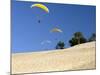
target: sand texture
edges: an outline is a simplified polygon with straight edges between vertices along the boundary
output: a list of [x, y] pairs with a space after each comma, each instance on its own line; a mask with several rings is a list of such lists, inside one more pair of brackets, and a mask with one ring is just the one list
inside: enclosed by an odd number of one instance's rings
[[88, 42], [90, 43], [86, 43], [74, 46], [69, 48], [63, 49], [59, 50], [61, 49], [49, 51], [37, 52], [21, 53], [12, 54], [12, 74], [25, 73], [29, 73], [44, 72], [58, 71], [73, 70], [91, 69], [95, 69], [95, 63], [96, 65], [95, 60], [95, 42]]

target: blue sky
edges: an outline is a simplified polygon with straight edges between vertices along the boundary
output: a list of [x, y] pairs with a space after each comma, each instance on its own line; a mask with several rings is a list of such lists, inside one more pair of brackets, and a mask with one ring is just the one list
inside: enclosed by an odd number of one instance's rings
[[[79, 5], [63, 4], [45, 3], [41, 3], [43, 4], [49, 8], [50, 12], [48, 13], [47, 13], [41, 9], [37, 8], [30, 8], [31, 5], [36, 3], [38, 2], [26, 2], [20, 1], [22, 2], [16, 1], [12, 1], [12, 15], [11, 13], [12, 19], [12, 53], [21, 52], [33, 52], [38, 51], [51, 50], [55, 49], [56, 43], [61, 40], [65, 42], [66, 46], [64, 47], [69, 47], [69, 42], [68, 44], [69, 38], [70, 40], [73, 35], [73, 33], [78, 31], [82, 32], [85, 37], [88, 38], [90, 37], [92, 33], [95, 33], [96, 29], [96, 20], [95, 22], [96, 16], [96, 7], [94, 6], [87, 6]], [[59, 28], [64, 32], [60, 33], [51, 33], [50, 30], [54, 28], [57, 27]], [[38, 23], [38, 21], [39, 20], [42, 22]]]

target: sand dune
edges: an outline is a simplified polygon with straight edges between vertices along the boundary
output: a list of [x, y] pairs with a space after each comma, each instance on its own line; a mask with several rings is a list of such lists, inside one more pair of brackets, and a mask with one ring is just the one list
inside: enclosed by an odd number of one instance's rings
[[88, 69], [95, 69], [95, 63], [96, 65], [95, 60], [95, 42], [91, 42], [89, 43], [88, 43], [77, 45], [73, 47], [65, 49], [59, 50], [48, 51], [38, 52], [24, 53], [20, 53], [12, 54], [12, 74], [23, 73], [30, 73], [41, 72], [60, 71], [69, 70]]

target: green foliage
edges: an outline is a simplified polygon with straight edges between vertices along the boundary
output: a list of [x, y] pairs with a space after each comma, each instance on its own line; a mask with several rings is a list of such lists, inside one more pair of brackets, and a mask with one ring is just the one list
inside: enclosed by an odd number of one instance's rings
[[81, 44], [80, 39], [84, 37], [83, 36], [81, 32], [78, 32], [74, 33], [74, 38], [76, 39], [78, 44], [80, 44], [80, 42]]
[[86, 38], [85, 38], [81, 32], [76, 32], [75, 34], [74, 32], [74, 36], [70, 39], [72, 40], [69, 40], [70, 46], [72, 46], [83, 43], [87, 42]]
[[56, 49], [64, 49], [65, 43], [63, 41], [59, 41], [56, 46]]
[[91, 42], [92, 41], [96, 41], [96, 34], [94, 32], [89, 39], [88, 41]]

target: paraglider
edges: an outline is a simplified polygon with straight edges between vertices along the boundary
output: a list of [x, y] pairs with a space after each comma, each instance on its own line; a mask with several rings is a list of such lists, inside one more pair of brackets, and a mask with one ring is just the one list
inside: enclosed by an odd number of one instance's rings
[[[32, 3], [31, 8], [35, 8], [36, 7], [41, 9], [47, 13], [49, 13], [49, 8], [48, 10], [47, 6], [44, 5], [39, 3], [35, 3], [37, 4], [33, 4]], [[38, 20], [38, 24], [39, 23], [42, 21]]]
[[38, 20], [38, 23], [40, 23], [40, 20]]
[[50, 40], [45, 40], [41, 42], [41, 45], [48, 44], [52, 43], [51, 42]]
[[57, 36], [60, 35], [58, 34], [64, 32], [59, 28], [56, 27], [50, 30], [50, 32], [54, 33], [52, 34], [56, 33], [56, 35], [54, 36], [56, 36], [55, 40], [57, 40]]
[[43, 40], [41, 43], [41, 45], [44, 50], [48, 50], [50, 46], [52, 43], [52, 41], [48, 40]]
[[62, 33], [63, 31], [61, 29], [57, 28], [53, 28], [50, 32], [58, 32]]
[[40, 8], [46, 12], [49, 13], [49, 10], [45, 5], [41, 4], [37, 3], [39, 4], [35, 4], [31, 5], [31, 8], [37, 7]]

